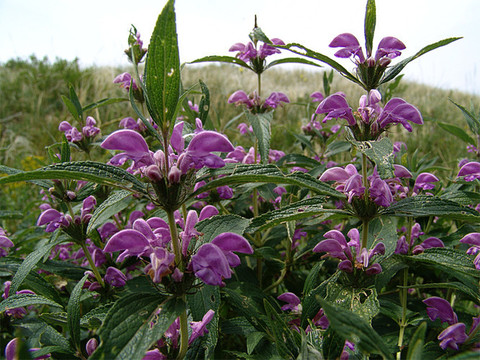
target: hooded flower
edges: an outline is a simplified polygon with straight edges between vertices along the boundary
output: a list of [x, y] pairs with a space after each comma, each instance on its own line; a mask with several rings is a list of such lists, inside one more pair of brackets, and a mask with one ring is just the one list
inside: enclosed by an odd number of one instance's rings
[[457, 176], [458, 177], [463, 177], [465, 181], [472, 181], [476, 179], [480, 179], [480, 163], [478, 162], [468, 162], [462, 166]]
[[324, 234], [325, 240], [321, 241], [314, 247], [313, 252], [326, 252], [328, 256], [339, 259], [340, 261], [338, 268], [343, 271], [350, 273], [354, 271], [354, 269], [363, 269], [367, 275], [377, 274], [383, 271], [379, 263], [370, 264], [374, 255], [383, 255], [385, 252], [385, 245], [381, 242], [377, 243], [373, 249], [368, 250], [365, 248], [361, 248], [359, 231], [354, 228], [349, 231], [347, 235], [351, 240], [347, 243], [344, 235], [339, 230], [331, 230]]
[[480, 233], [469, 233], [460, 240], [461, 243], [472, 245], [467, 251], [467, 254], [473, 255], [477, 254], [477, 255], [474, 260], [474, 264], [476, 269], [480, 270]]
[[451, 325], [452, 325], [458, 322], [458, 319], [449, 302], [439, 297], [431, 297], [422, 301], [427, 305], [427, 313], [431, 321], [435, 321], [438, 317], [442, 322], [446, 322]]
[[200, 246], [196, 254], [192, 257], [190, 265], [196, 276], [208, 285], [213, 285], [220, 286], [224, 285], [223, 280], [231, 277], [232, 273], [231, 268], [240, 265], [240, 258], [234, 252], [249, 254], [253, 254], [253, 249], [245, 238], [235, 233], [223, 233], [214, 238], [211, 243], [207, 243]]
[[212, 320], [215, 313], [214, 311], [210, 309], [206, 312], [201, 321], [194, 321], [190, 322], [190, 327], [191, 325], [192, 332], [188, 341], [189, 345], [196, 339], [201, 336], [203, 336], [208, 333], [208, 329], [206, 327], [211, 321]]
[[7, 255], [7, 251], [4, 249], [1, 248], [9, 248], [14, 246], [14, 243], [7, 237], [6, 233], [3, 228], [0, 227], [0, 257], [3, 257]]

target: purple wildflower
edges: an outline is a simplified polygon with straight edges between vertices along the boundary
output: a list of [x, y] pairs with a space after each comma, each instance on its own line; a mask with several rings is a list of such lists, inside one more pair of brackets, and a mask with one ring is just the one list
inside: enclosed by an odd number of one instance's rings
[[125, 285], [127, 280], [126, 276], [119, 269], [112, 267], [108, 267], [106, 273], [105, 278], [104, 278], [107, 283], [114, 287], [121, 287]]
[[385, 252], [385, 246], [382, 242], [377, 243], [373, 249], [369, 250], [365, 248], [361, 248], [359, 231], [354, 228], [349, 231], [347, 235], [351, 240], [347, 243], [344, 235], [339, 230], [331, 230], [324, 234], [325, 240], [319, 242], [313, 249], [314, 252], [326, 252], [328, 256], [341, 260], [338, 266], [340, 270], [351, 273], [356, 269], [364, 269], [367, 275], [371, 275], [381, 273], [382, 269], [378, 263], [370, 264], [373, 257], [378, 254], [383, 255]]
[[122, 87], [129, 91], [130, 87], [131, 82], [132, 84], [133, 90], [138, 90], [138, 86], [137, 86], [135, 81], [132, 77], [130, 73], [126, 72], [125, 72], [121, 74], [120, 74], [114, 78], [113, 83], [117, 83], [118, 84]]
[[477, 254], [477, 255], [474, 260], [474, 264], [476, 269], [480, 270], [480, 233], [469, 233], [460, 240], [461, 243], [472, 245], [467, 251], [467, 254], [473, 255]]
[[286, 302], [287, 304], [282, 306], [281, 309], [285, 311], [288, 310], [295, 312], [299, 310], [300, 303], [300, 299], [295, 294], [290, 292], [287, 292], [282, 294], [277, 297], [278, 300]]
[[188, 343], [191, 344], [195, 339], [208, 333], [208, 329], [206, 327], [210, 322], [212, 320], [215, 313], [214, 311], [210, 309], [207, 312], [203, 317], [201, 321], [194, 321], [190, 322], [190, 325], [192, 329], [192, 332], [189, 339]]
[[7, 251], [4, 249], [1, 248], [9, 248], [14, 246], [14, 243], [7, 237], [6, 233], [3, 228], [0, 227], [0, 257], [3, 257], [7, 255]]
[[438, 340], [440, 340], [440, 346], [444, 351], [448, 348], [455, 349], [453, 350], [458, 350], [458, 344], [464, 343], [468, 338], [465, 332], [465, 323], [457, 323], [448, 327], [444, 330], [438, 335]]
[[196, 276], [208, 285], [216, 285], [220, 286], [224, 285], [222, 280], [230, 278], [232, 273], [231, 267], [235, 267], [240, 265], [240, 259], [233, 251], [248, 254], [253, 254], [253, 249], [245, 238], [235, 233], [223, 233], [214, 238], [211, 243], [203, 244], [192, 258], [190, 264]]
[[381, 129], [385, 128], [390, 124], [401, 124], [407, 131], [412, 132], [412, 126], [407, 122], [409, 121], [421, 125], [423, 124], [423, 119], [418, 109], [404, 100], [400, 98], [393, 98], [386, 104], [377, 120], [378, 125]]
[[88, 356], [89, 356], [95, 351], [98, 346], [98, 342], [96, 338], [93, 338], [89, 339], [86, 345], [86, 351]]
[[350, 126], [354, 126], [356, 123], [351, 107], [348, 105], [345, 94], [341, 92], [337, 92], [324, 99], [318, 106], [315, 113], [319, 114], [328, 113], [325, 117], [322, 122], [333, 119], [340, 118], [347, 120], [347, 121]]
[[458, 177], [463, 177], [465, 181], [472, 181], [476, 179], [480, 179], [480, 163], [478, 162], [468, 162], [462, 166], [457, 176]]
[[435, 188], [434, 182], [438, 182], [439, 180], [436, 176], [430, 173], [422, 173], [417, 176], [417, 177], [415, 181], [414, 189], [413, 190], [413, 194], [417, 194], [422, 190], [431, 190]]
[[439, 297], [431, 297], [422, 301], [427, 305], [427, 313], [431, 321], [435, 321], [438, 317], [442, 322], [447, 322], [450, 326], [458, 322], [458, 319], [449, 302], [446, 300]]

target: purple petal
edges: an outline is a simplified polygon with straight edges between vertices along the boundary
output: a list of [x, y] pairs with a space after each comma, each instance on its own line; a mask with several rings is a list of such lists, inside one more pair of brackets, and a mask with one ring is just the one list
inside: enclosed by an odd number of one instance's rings
[[217, 208], [211, 205], [206, 205], [201, 211], [199, 215], [199, 221], [201, 221], [205, 219], [210, 218], [218, 214], [219, 214], [219, 212]]
[[144, 253], [149, 246], [149, 241], [143, 234], [138, 231], [131, 229], [125, 229], [113, 235], [107, 243], [104, 249], [105, 252], [114, 252], [124, 250], [128, 250], [128, 253], [132, 255], [139, 255]]
[[243, 236], [233, 233], [226, 232], [217, 236], [212, 240], [212, 244], [217, 246], [225, 252], [233, 251], [248, 254], [253, 254], [253, 249], [247, 240]]
[[331, 239], [327, 239], [320, 242], [314, 247], [312, 251], [315, 252], [326, 252], [329, 256], [343, 260], [347, 259], [346, 255], [345, 254], [345, 248], [344, 248], [335, 240]]
[[202, 131], [195, 136], [191, 141], [188, 146], [187, 151], [194, 153], [227, 152], [227, 153], [233, 151], [234, 147], [225, 135], [218, 133], [214, 131]]
[[117, 287], [121, 287], [125, 285], [127, 280], [127, 277], [119, 269], [112, 267], [108, 267], [106, 274], [104, 278], [106, 282], [112, 286]]
[[228, 103], [240, 103], [249, 104], [250, 102], [250, 100], [247, 94], [242, 90], [238, 90], [231, 95], [228, 100]]
[[182, 135], [184, 123], [183, 121], [175, 125], [171, 136], [170, 143], [174, 150], [179, 154], [184, 151], [184, 139]]
[[367, 276], [368, 275], [373, 275], [378, 274], [382, 272], [382, 268], [380, 264], [376, 263], [375, 263], [368, 267], [365, 272]]
[[468, 176], [464, 180], [471, 181], [477, 178], [480, 178], [480, 163], [478, 162], [470, 162], [462, 166], [457, 176], [458, 177]]
[[460, 240], [461, 243], [464, 243], [472, 245], [479, 246], [480, 248], [480, 233], [469, 233]]
[[13, 247], [14, 245], [14, 243], [8, 238], [6, 236], [0, 235], [0, 247]]
[[191, 260], [191, 264], [195, 275], [205, 283], [209, 285], [219, 286], [223, 284], [222, 279], [231, 277], [232, 272], [229, 266], [228, 261], [223, 252], [219, 247], [211, 243], [206, 243], [201, 246]]
[[451, 325], [457, 323], [458, 319], [449, 302], [446, 300], [439, 297], [431, 297], [422, 301], [428, 306], [426, 310], [428, 315], [431, 321], [435, 321], [438, 317], [442, 322], [446, 322]]
[[197, 338], [206, 334], [209, 331], [206, 329], [206, 325], [210, 323], [211, 319], [212, 320], [215, 313], [214, 311], [210, 309], [207, 312], [203, 317], [201, 321], [195, 322], [190, 322], [191, 328], [192, 328], [192, 332], [188, 342], [190, 344]]
[[435, 237], [430, 237], [425, 240], [421, 244], [424, 249], [444, 247], [444, 243], [439, 239]]
[[342, 33], [333, 39], [329, 45], [329, 47], [350, 47], [359, 46], [359, 43], [357, 39], [353, 34], [349, 33]]
[[465, 332], [465, 323], [457, 323], [448, 327], [444, 330], [438, 335], [438, 340], [441, 340], [440, 347], [445, 350], [447, 347], [458, 351], [458, 344], [462, 344], [467, 340], [467, 336]]
[[401, 165], [395, 164], [394, 165], [394, 174], [396, 177], [403, 178], [411, 178], [412, 176], [411, 172], [408, 169]]
[[56, 222], [60, 221], [61, 217], [62, 217], [62, 213], [54, 209], [49, 209], [43, 212], [42, 212], [37, 221], [37, 226], [40, 226], [54, 221]]
[[329, 169], [328, 169], [320, 176], [319, 180], [322, 181], [330, 181], [343, 182], [347, 181], [350, 176], [345, 169], [343, 169], [339, 167], [333, 167]]
[[111, 134], [102, 142], [101, 147], [110, 150], [119, 150], [124, 151], [128, 154], [140, 154], [149, 153], [149, 149], [147, 144], [145, 140], [142, 135], [135, 131], [128, 129], [125, 129], [116, 131]]

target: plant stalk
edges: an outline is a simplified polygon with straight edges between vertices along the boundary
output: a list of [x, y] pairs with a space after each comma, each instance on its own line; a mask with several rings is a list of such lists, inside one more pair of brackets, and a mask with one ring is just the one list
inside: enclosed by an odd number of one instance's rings
[[103, 289], [105, 286], [105, 284], [99, 272], [97, 267], [96, 267], [92, 257], [85, 243], [83, 242], [80, 244], [88, 261], [97, 281], [101, 286]]
[[[180, 316], [180, 347], [179, 352], [177, 358], [178, 360], [184, 359], [188, 349], [188, 323], [187, 312], [185, 309], [184, 311]], [[186, 302], [186, 299], [184, 294], [183, 297], [184, 302]]]

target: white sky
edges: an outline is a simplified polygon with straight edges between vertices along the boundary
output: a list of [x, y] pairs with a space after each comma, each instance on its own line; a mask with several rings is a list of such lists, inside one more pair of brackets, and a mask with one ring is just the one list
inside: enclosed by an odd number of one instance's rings
[[[17, 57], [25, 58], [34, 53], [38, 57], [48, 56], [51, 61], [57, 57], [70, 60], [78, 57], [82, 65], [128, 65], [123, 51], [126, 47], [128, 34], [131, 23], [138, 28], [147, 46], [158, 15], [167, 1], [160, 0], [0, 0], [0, 64]], [[177, 24], [181, 61], [190, 61], [206, 55], [234, 55], [227, 50], [236, 42], [247, 42], [255, 14], [258, 18], [258, 24], [269, 37], [277, 37], [287, 42], [297, 42], [333, 58], [334, 50], [327, 46], [338, 33], [351, 32], [363, 43], [363, 24], [366, 0], [176, 0]], [[447, 37], [464, 36], [461, 40], [427, 54], [414, 61], [404, 70], [405, 78], [443, 88], [452, 88], [480, 94], [480, 55], [479, 36], [480, 0], [377, 0], [377, 23], [374, 48], [383, 36], [395, 36], [408, 46], [400, 59], [412, 55], [425, 46]], [[347, 68], [351, 68], [349, 60], [340, 60]]]

